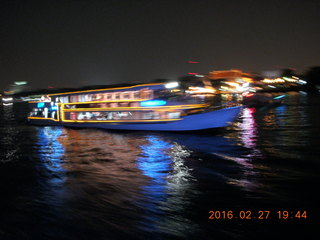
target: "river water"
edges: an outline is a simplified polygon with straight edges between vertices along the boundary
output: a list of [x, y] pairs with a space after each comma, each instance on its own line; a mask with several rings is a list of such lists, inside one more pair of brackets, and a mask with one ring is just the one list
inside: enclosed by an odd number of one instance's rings
[[26, 119], [26, 103], [0, 107], [0, 189], [1, 193], [0, 208], [0, 239], [244, 239], [271, 238], [300, 236], [309, 239], [318, 239], [317, 232], [319, 225], [320, 137], [320, 95], [302, 93], [288, 93], [284, 105], [270, 108], [244, 108], [237, 121], [228, 128], [197, 133], [119, 132], [96, 129], [77, 129], [58, 127], [40, 127], [28, 125]]

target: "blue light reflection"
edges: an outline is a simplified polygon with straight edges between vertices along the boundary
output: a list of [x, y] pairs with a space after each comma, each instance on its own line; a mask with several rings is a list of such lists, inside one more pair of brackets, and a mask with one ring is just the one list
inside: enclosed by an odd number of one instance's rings
[[58, 140], [58, 139], [62, 134], [62, 128], [56, 127], [42, 127], [39, 128], [37, 145], [39, 146], [39, 151], [41, 161], [43, 165], [47, 171], [48, 176], [48, 182], [53, 185], [57, 186], [65, 181], [65, 174], [66, 170], [63, 168], [62, 159], [64, 152], [64, 148]]
[[[191, 170], [185, 164], [185, 160], [191, 153], [182, 146], [176, 143], [162, 139], [162, 138], [155, 135], [146, 137], [149, 144], [141, 146], [142, 156], [137, 161], [137, 166], [148, 179], [142, 190], [143, 194], [147, 199], [141, 202], [143, 208], [146, 212], [144, 221], [148, 224], [147, 228], [155, 231], [160, 228], [162, 232], [175, 235], [184, 238], [189, 232], [194, 232], [196, 227], [185, 218], [184, 213], [192, 202], [188, 196], [194, 194], [193, 189], [193, 183], [195, 180], [191, 174]], [[171, 227], [175, 224], [175, 228]]]
[[137, 164], [139, 169], [142, 170], [144, 175], [150, 177], [150, 184], [144, 187], [145, 189], [152, 198], [157, 198], [159, 201], [165, 197], [166, 182], [166, 178], [168, 174], [171, 169], [171, 165], [172, 161], [170, 156], [164, 152], [172, 147], [172, 145], [154, 136], [149, 136], [147, 139], [150, 144], [141, 146], [142, 151], [144, 155], [139, 159]]

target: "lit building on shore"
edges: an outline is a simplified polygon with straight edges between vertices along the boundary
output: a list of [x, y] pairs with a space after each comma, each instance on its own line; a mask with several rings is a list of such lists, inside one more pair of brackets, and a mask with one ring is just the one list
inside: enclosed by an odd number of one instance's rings
[[13, 94], [19, 93], [30, 90], [29, 87], [28, 82], [26, 81], [17, 81], [15, 82], [9, 86], [9, 91], [7, 92], [11, 92], [9, 93]]
[[218, 93], [242, 93], [248, 91], [248, 90], [250, 83], [253, 83], [253, 78], [252, 74], [243, 72], [240, 70], [231, 69], [233, 70], [213, 71], [209, 72], [208, 76], [207, 76]]

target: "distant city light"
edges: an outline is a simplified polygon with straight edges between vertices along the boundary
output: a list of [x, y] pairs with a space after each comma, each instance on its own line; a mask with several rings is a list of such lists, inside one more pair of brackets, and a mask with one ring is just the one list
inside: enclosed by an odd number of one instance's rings
[[267, 79], [262, 80], [262, 82], [267, 83], [284, 83], [285, 81], [286, 80], [279, 78], [273, 79], [269, 79], [265, 78]]
[[11, 97], [6, 97], [8, 98], [3, 97], [2, 99], [4, 102], [8, 102], [13, 100], [13, 98]]
[[284, 98], [285, 96], [286, 95], [281, 95], [273, 98], [276, 99], [274, 100]]
[[224, 82], [227, 84], [234, 87], [238, 87], [240, 85], [238, 83], [232, 82]]
[[215, 93], [215, 89], [211, 88], [195, 87], [189, 87], [187, 92], [193, 94], [200, 94], [211, 93]]
[[254, 95], [254, 93], [246, 93], [248, 94], [244, 94], [244, 96], [249, 97], [255, 96]]
[[174, 88], [179, 86], [179, 83], [177, 82], [172, 82], [165, 84], [165, 87], [168, 88]]
[[284, 77], [282, 78], [289, 82], [297, 82], [297, 80], [292, 78]]
[[307, 82], [303, 80], [300, 79], [299, 81], [298, 79], [298, 83], [302, 84], [306, 84]]
[[13, 105], [13, 103], [3, 103], [4, 106], [8, 106]]
[[28, 83], [25, 81], [18, 81], [13, 83], [16, 85], [25, 85]]

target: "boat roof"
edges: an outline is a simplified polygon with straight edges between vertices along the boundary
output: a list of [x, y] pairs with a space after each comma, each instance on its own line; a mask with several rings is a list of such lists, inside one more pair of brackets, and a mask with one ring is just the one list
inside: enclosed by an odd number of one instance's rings
[[83, 87], [79, 89], [69, 89], [69, 91], [56, 93], [52, 93], [48, 94], [48, 96], [52, 96], [71, 95], [75, 95], [85, 93], [95, 92], [96, 93], [108, 91], [127, 90], [139, 90], [146, 87], [153, 87], [157, 89], [163, 89], [165, 83], [146, 83], [142, 84], [134, 84], [136, 85], [130, 84], [123, 84], [109, 85], [105, 85], [93, 86]]
[[165, 82], [158, 82], [156, 83], [142, 83], [130, 84], [126, 83], [122, 84], [102, 85], [86, 86], [78, 88], [70, 88], [48, 89], [42, 89], [31, 91], [18, 93], [14, 95], [17, 96], [23, 96], [38, 95], [59, 96], [68, 95], [79, 94], [87, 92], [93, 92], [97, 93], [107, 91], [114, 91], [118, 90], [123, 89], [123, 90], [128, 89], [128, 90], [134, 88], [134, 90], [138, 90], [142, 88], [153, 86], [158, 89], [159, 88], [164, 88], [164, 86]]

